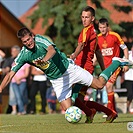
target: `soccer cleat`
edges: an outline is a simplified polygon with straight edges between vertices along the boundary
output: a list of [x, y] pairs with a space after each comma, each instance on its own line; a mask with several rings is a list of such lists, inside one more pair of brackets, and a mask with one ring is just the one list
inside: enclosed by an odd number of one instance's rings
[[118, 116], [116, 112], [114, 111], [113, 110], [112, 114], [107, 117], [105, 123], [112, 123]]
[[122, 64], [119, 65], [124, 66], [132, 66], [133, 64], [133, 62], [130, 60], [122, 58], [117, 57], [113, 57], [112, 60], [113, 61], [118, 61]]
[[86, 116], [86, 120], [85, 123], [92, 123], [93, 121], [93, 119], [96, 113], [96, 110], [94, 108], [89, 110], [93, 111], [92, 112], [91, 116]]

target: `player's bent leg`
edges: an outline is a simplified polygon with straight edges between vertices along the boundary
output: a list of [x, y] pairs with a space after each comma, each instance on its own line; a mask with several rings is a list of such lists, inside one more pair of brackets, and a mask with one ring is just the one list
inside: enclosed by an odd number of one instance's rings
[[133, 64], [133, 62], [127, 59], [123, 59], [116, 57], [114, 57], [113, 60], [112, 64], [101, 73], [100, 76], [103, 77], [107, 82], [109, 80], [110, 76], [114, 73], [117, 68], [118, 70], [118, 67], [123, 66], [127, 66], [125, 65], [130, 66], [132, 66]]
[[73, 84], [72, 91], [72, 97], [71, 98], [74, 103], [76, 101], [74, 100], [78, 97], [79, 93], [79, 92], [83, 86], [82, 84], [75, 84], [74, 86]]
[[120, 73], [121, 69], [119, 66], [117, 69], [113, 74], [108, 81], [106, 85], [107, 92], [108, 94], [108, 102], [107, 107], [110, 109], [114, 110], [116, 113], [115, 100], [114, 95], [113, 86], [117, 78], [119, 73]]
[[[75, 99], [78, 97], [81, 101], [84, 101], [84, 98], [86, 94], [86, 92], [88, 88], [88, 86], [82, 86], [80, 90], [77, 97], [76, 96]], [[74, 94], [75, 94], [75, 93], [74, 92]]]
[[114, 94], [113, 87], [113, 83], [109, 81], [108, 81], [106, 85], [106, 89], [108, 97], [108, 101], [107, 106], [108, 108], [115, 111], [116, 113], [115, 102]]
[[94, 78], [91, 85], [92, 88], [98, 89], [101, 88], [99, 89], [103, 88], [103, 87], [109, 79], [111, 76], [116, 70], [117, 69], [119, 68], [117, 67], [128, 65], [133, 65], [133, 62], [126, 59], [123, 59], [116, 57], [112, 59], [114, 60], [113, 61], [112, 64], [101, 73], [98, 79]]
[[92, 112], [91, 116], [86, 116], [86, 120], [85, 123], [92, 123], [93, 121], [93, 119], [96, 113], [96, 110], [93, 108], [89, 110], [93, 111]]
[[[93, 119], [96, 113], [96, 110], [92, 108], [92, 109], [87, 108], [84, 102], [84, 97], [88, 88], [89, 87], [85, 86], [81, 85], [82, 86], [78, 85], [80, 86], [80, 90], [77, 97], [73, 97], [75, 94], [77, 94], [77, 93], [73, 93], [72, 96], [72, 100], [73, 98], [77, 98], [72, 101], [75, 101], [75, 104], [74, 105], [78, 107], [83, 111], [84, 111], [86, 115], [86, 119], [85, 123], [92, 123], [93, 121]], [[76, 87], [75, 85], [74, 87]]]
[[93, 76], [93, 80], [92, 83], [90, 87], [97, 89], [101, 89], [105, 86], [106, 82], [106, 81], [102, 76], [98, 78], [98, 79], [94, 77]]
[[66, 110], [71, 106], [72, 106], [72, 102], [71, 98], [67, 98], [67, 99], [60, 102], [61, 107], [62, 105], [63, 110], [67, 111]]
[[103, 112], [107, 115], [106, 121], [104, 122], [109, 123], [113, 122], [114, 118], [115, 120], [117, 116], [118, 117], [117, 113], [115, 111], [111, 110], [108, 108], [96, 102], [92, 101], [86, 101], [85, 103], [88, 108], [94, 108], [96, 111]]
[[78, 107], [83, 111], [84, 111], [84, 112], [86, 115], [86, 119], [85, 123], [92, 123], [93, 121], [93, 119], [96, 113], [96, 110], [92, 108], [93, 109], [88, 108], [85, 104], [86, 103], [82, 102], [78, 97], [75, 101], [75, 104], [74, 105]]

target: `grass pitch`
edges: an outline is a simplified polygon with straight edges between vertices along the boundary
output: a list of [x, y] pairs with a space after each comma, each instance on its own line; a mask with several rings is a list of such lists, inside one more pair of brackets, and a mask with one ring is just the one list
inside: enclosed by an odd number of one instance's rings
[[106, 118], [102, 118], [102, 114], [96, 114], [94, 118], [94, 122], [91, 124], [86, 124], [84, 123], [85, 119], [85, 115], [84, 115], [79, 123], [73, 124], [69, 123], [65, 120], [64, 115], [60, 114], [55, 114], [49, 115], [51, 114], [43, 115], [22, 115], [24, 116], [10, 115], [9, 115], [4, 114], [0, 115], [0, 133], [129, 133], [132, 131], [128, 131], [127, 127], [127, 123], [129, 122], [133, 122], [133, 115], [131, 114], [119, 114], [119, 117], [112, 123], [104, 123], [105, 119]]

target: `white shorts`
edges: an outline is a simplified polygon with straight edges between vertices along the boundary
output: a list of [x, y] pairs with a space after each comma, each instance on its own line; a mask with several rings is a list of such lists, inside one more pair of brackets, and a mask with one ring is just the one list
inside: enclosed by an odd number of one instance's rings
[[56, 96], [59, 102], [63, 102], [62, 101], [67, 99], [67, 98], [71, 97], [72, 91], [72, 85], [76, 83], [83, 84], [87, 86], [90, 86], [93, 80], [93, 77], [89, 72], [82, 68], [74, 64], [69, 63], [69, 66], [65, 73], [59, 78], [58, 79], [50, 80], [51, 82], [53, 87], [56, 94]]

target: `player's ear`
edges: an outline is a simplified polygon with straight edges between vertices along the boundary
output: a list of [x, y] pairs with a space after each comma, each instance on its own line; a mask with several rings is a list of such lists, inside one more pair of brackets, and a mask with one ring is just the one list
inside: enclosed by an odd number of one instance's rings
[[35, 36], [32, 32], [31, 36], [35, 41]]
[[92, 16], [92, 22], [94, 22], [95, 18], [96, 17]]
[[32, 37], [36, 36], [32, 33], [29, 35]]

